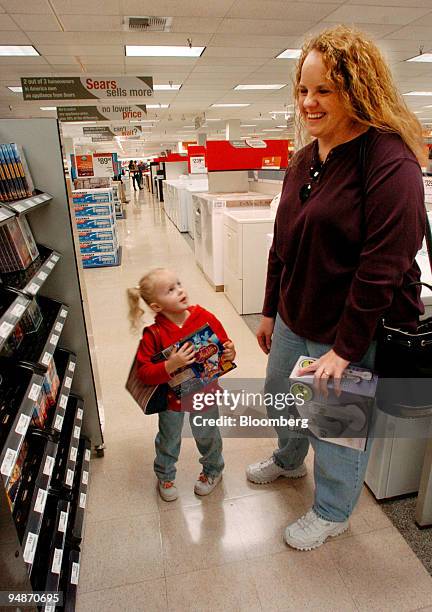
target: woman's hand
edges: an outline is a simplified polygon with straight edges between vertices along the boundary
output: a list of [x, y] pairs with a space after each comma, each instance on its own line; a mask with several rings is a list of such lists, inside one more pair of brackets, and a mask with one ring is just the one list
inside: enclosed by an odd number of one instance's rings
[[341, 391], [341, 380], [344, 371], [350, 362], [340, 357], [331, 349], [314, 363], [306, 367], [299, 370], [299, 375], [314, 373], [314, 384], [320, 392], [326, 395], [328, 394], [327, 385], [329, 378], [334, 378], [334, 388], [337, 395], [340, 395]]
[[175, 371], [180, 368], [185, 366], [190, 365], [195, 362], [195, 347], [190, 343], [185, 343], [180, 349], [174, 348], [169, 357], [165, 363], [165, 367], [167, 372], [171, 375]]
[[223, 354], [223, 359], [227, 361], [234, 361], [236, 354], [236, 352], [234, 344], [231, 340], [229, 340], [224, 343], [223, 344], [224, 349]]
[[265, 354], [269, 354], [271, 346], [271, 340], [275, 323], [275, 318], [263, 316], [261, 320], [260, 324], [256, 333], [257, 340], [260, 347]]

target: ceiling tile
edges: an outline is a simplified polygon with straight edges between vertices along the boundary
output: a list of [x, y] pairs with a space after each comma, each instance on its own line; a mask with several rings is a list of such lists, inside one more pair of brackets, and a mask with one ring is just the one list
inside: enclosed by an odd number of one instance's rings
[[17, 29], [16, 31], [1, 31], [1, 44], [21, 45], [32, 44], [28, 37], [22, 32]]
[[416, 25], [418, 26], [407, 26], [400, 29], [386, 36], [384, 40], [409, 40], [416, 41], [420, 44], [426, 44], [429, 48], [431, 45], [431, 31], [430, 27], [425, 27]]
[[57, 56], [59, 55], [50, 56], [44, 55], [44, 56], [46, 60], [49, 64], [66, 65], [73, 65], [76, 67], [79, 67], [76, 57], [71, 55], [67, 56]]
[[47, 65], [45, 58], [41, 56], [34, 56], [30, 57], [28, 56], [14, 57], [0, 56], [0, 64], [2, 67], [10, 65], [14, 65], [18, 67], [28, 65], [34, 67], [43, 66]]
[[[355, 23], [354, 27], [373, 38], [380, 38], [388, 35], [400, 29], [400, 26], [395, 24], [385, 24], [363, 23]], [[319, 33], [326, 29], [336, 27], [335, 23], [326, 20], [317, 24], [305, 34], [310, 35], [314, 35]]]
[[19, 26], [15, 23], [9, 15], [5, 14], [0, 14], [0, 31], [14, 31], [19, 30]]
[[[187, 36], [183, 33], [159, 33], [127, 32], [122, 33], [122, 39], [125, 44], [160, 45], [187, 45]], [[206, 34], [194, 34], [193, 39], [193, 44], [196, 46], [205, 46], [212, 40], [212, 35], [208, 33]]]
[[175, 17], [170, 31], [175, 33], [179, 32], [188, 33], [215, 33], [222, 22], [222, 18], [209, 18]]
[[223, 34], [215, 34], [211, 41], [211, 46], [216, 46], [227, 47], [232, 46], [234, 39], [237, 47], [250, 47], [257, 46], [262, 47], [279, 48], [281, 52], [284, 49], [297, 45], [299, 33], [297, 36], [260, 36], [258, 40], [256, 35], [241, 34], [237, 34], [233, 40], [233, 35]]
[[31, 12], [38, 15], [45, 14], [53, 14], [47, 1], [45, 0], [31, 0], [29, 3], [29, 0], [1, 0], [1, 6], [5, 9], [7, 13], [20, 13], [27, 14], [30, 12], [29, 8], [31, 7]]
[[61, 31], [60, 25], [56, 18], [52, 15], [19, 14], [11, 15], [21, 29], [25, 31], [29, 30], [36, 31], [42, 31], [46, 32], [51, 31]]
[[340, 3], [328, 3], [325, 1], [321, 3], [307, 2], [308, 3], [295, 2], [291, 2], [283, 0], [266, 0], [264, 8], [262, 0], [238, 0], [227, 14], [226, 18], [254, 19], [258, 19], [262, 18], [264, 9], [266, 19], [298, 21], [309, 21], [312, 14], [315, 21], [322, 19], [328, 14], [338, 8]]
[[273, 35], [280, 36], [289, 36], [300, 35], [314, 26], [315, 21], [311, 20], [299, 21], [289, 21], [258, 19], [254, 20], [248, 19], [224, 19], [218, 31], [221, 34], [253, 34], [257, 35], [256, 44], [260, 45], [260, 37]]
[[196, 17], [198, 12], [200, 17], [223, 17], [232, 6], [234, 0], [215, 0], [204, 2], [198, 5], [196, 0], [183, 0], [180, 2], [177, 0], [159, 0], [156, 2], [153, 0], [121, 0], [122, 14], [135, 16], [162, 16], [183, 17], [187, 16]]
[[81, 54], [86, 55], [93, 55], [97, 56], [104, 55], [108, 56], [119, 55], [124, 56], [124, 49], [118, 45], [98, 45], [100, 46], [89, 44], [73, 44], [59, 45], [41, 44], [37, 47], [39, 52], [45, 55], [62, 55], [66, 54], [77, 55]]
[[228, 47], [217, 47], [209, 46], [205, 52], [205, 57], [234, 58], [244, 57], [267, 58], [272, 58], [279, 53], [280, 49], [275, 47], [274, 48], [248, 47], [244, 47], [238, 48], [234, 46]]
[[417, 20], [412, 22], [409, 26], [419, 26], [417, 25], [424, 26], [432, 26], [432, 12], [428, 14]]
[[[374, 5], [379, 4], [379, 6], [392, 7], [416, 7], [423, 8], [428, 7], [432, 9], [432, 0], [361, 0], [362, 5]], [[353, 4], [358, 5], [360, 0], [347, 0], [346, 3], [348, 5]]]
[[120, 16], [104, 15], [85, 15], [62, 15], [61, 19], [66, 31], [73, 31], [90, 32], [95, 31], [104, 32], [107, 34], [113, 31], [122, 31], [122, 20]]
[[156, 66], [160, 65], [165, 66], [189, 66], [192, 68], [194, 64], [198, 61], [198, 58], [170, 57], [125, 57], [126, 65], [129, 66]]
[[61, 15], [71, 15], [75, 14], [82, 15], [121, 15], [120, 0], [91, 0], [90, 2], [87, 0], [51, 0], [52, 3], [57, 13]]
[[345, 5], [340, 7], [326, 17], [325, 21], [339, 23], [359, 23], [396, 24], [405, 25], [429, 12], [429, 8], [393, 7], [389, 10], [387, 7], [379, 6], [369, 6], [367, 10], [360, 4], [356, 5]]
[[114, 71], [114, 66], [123, 65], [125, 58], [121, 56], [111, 56], [108, 62], [106, 56], [98, 56], [90, 55], [80, 54], [76, 56], [79, 61], [86, 66], [87, 64], [96, 65], [102, 65], [104, 64], [108, 66], [113, 66]]

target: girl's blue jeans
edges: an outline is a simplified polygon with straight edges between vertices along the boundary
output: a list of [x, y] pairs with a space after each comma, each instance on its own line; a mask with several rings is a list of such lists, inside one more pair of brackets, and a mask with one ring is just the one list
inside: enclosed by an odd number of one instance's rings
[[[359, 451], [314, 438], [303, 437], [286, 429], [278, 429], [278, 449], [274, 451], [274, 460], [277, 465], [285, 469], [294, 469], [301, 465], [307, 455], [310, 442], [314, 450], [314, 465], [315, 495], [313, 509], [321, 518], [336, 522], [343, 522], [349, 518], [359, 498], [363, 484], [371, 447], [370, 439], [365, 452]], [[293, 333], [277, 314], [273, 335], [266, 376], [266, 389], [281, 388], [281, 381], [286, 381], [298, 358], [302, 355], [318, 358], [330, 350], [332, 346], [307, 340]], [[372, 370], [375, 362], [376, 343], [373, 342], [359, 365]]]
[[[203, 467], [203, 472], [209, 476], [216, 476], [224, 469], [224, 463], [222, 455], [222, 440], [218, 426], [195, 426], [192, 417], [194, 413], [167, 411], [159, 413], [159, 430], [155, 439], [156, 457], [154, 463], [154, 470], [158, 479], [162, 481], [174, 481], [176, 474], [176, 464], [178, 460], [180, 451], [182, 430], [185, 414], [189, 414], [189, 420], [192, 433], [201, 456], [199, 460]], [[217, 408], [206, 411], [206, 417], [215, 418], [219, 416]]]

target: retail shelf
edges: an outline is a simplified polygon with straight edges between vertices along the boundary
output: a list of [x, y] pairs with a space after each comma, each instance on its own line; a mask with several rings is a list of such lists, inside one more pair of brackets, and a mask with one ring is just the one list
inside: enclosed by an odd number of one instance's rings
[[2, 203], [2, 206], [9, 209], [13, 212], [19, 215], [21, 214], [25, 214], [38, 208], [44, 205], [48, 202], [54, 198], [49, 193], [41, 192], [37, 192], [36, 194], [30, 197], [18, 200], [12, 202]]
[[59, 448], [57, 456], [52, 483], [53, 492], [59, 495], [66, 495], [67, 499], [72, 499], [72, 493], [78, 456], [78, 449], [83, 417], [83, 400], [77, 396], [70, 394], [66, 408], [62, 428], [60, 435]]
[[[61, 433], [64, 421], [65, 415], [75, 369], [76, 365], [76, 355], [63, 349], [57, 349], [54, 356], [57, 372], [61, 381], [60, 389], [57, 396], [57, 400], [51, 423], [51, 429], [55, 432]], [[82, 412], [80, 412], [81, 416], [82, 419]]]
[[[32, 417], [35, 403], [38, 399], [42, 389], [43, 377], [27, 368], [16, 368], [3, 371], [1, 393], [6, 402], [2, 402], [2, 426], [5, 427], [5, 422], [10, 420], [11, 426], [2, 443], [0, 458], [0, 471], [7, 490], [9, 481], [16, 465], [17, 460]], [[12, 402], [15, 397], [15, 406]], [[26, 390], [22, 394], [22, 389]]]
[[61, 256], [59, 253], [42, 245], [38, 245], [39, 256], [26, 270], [22, 271], [8, 273], [0, 275], [5, 286], [17, 289], [28, 295], [32, 296], [36, 295], [43, 284], [48, 277], [59, 260]]
[[14, 359], [28, 363], [39, 365], [46, 368], [53, 356], [55, 350], [68, 313], [68, 307], [60, 302], [46, 297], [38, 296], [38, 302], [43, 318], [40, 328], [34, 333], [26, 335], [14, 355]]
[[[64, 556], [63, 580], [61, 585], [61, 589], [64, 594], [64, 602], [63, 612], [75, 612], [76, 601], [78, 581], [79, 582], [81, 553], [77, 550], [71, 549], [66, 549]], [[43, 612], [55, 612], [54, 607], [48, 608], [46, 606]]]
[[67, 527], [70, 509], [70, 503], [64, 500], [60, 500], [58, 505], [57, 516], [54, 535], [52, 541], [47, 576], [44, 591], [49, 592], [59, 592], [59, 587], [61, 574]]
[[87, 499], [87, 495], [89, 479], [91, 448], [90, 441], [82, 438], [79, 443], [78, 459], [77, 468], [75, 475], [74, 488], [74, 502], [72, 506], [70, 521], [70, 528], [68, 531], [68, 539], [75, 545], [79, 545], [83, 539], [84, 516]]
[[2, 206], [0, 206], [0, 226], [7, 222], [15, 217], [15, 213], [14, 213], [8, 209]]
[[0, 351], [1, 351], [18, 323], [32, 301], [30, 299], [19, 292], [2, 288], [0, 291]]

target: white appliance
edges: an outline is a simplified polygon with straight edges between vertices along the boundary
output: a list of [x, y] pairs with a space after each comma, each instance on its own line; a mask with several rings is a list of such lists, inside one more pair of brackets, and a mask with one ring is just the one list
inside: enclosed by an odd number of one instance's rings
[[261, 312], [264, 298], [268, 253], [268, 236], [274, 225], [275, 211], [271, 209], [261, 208], [250, 208], [246, 210], [225, 210], [224, 221], [224, 266], [223, 270], [225, 294], [239, 314], [249, 314]]
[[192, 198], [193, 210], [194, 241], [194, 249], [195, 259], [198, 266], [202, 269], [203, 267], [203, 254], [202, 231], [202, 225], [201, 202], [201, 198]]
[[[208, 182], [207, 178], [203, 179], [200, 177], [182, 176], [177, 179], [166, 180], [164, 189], [165, 211], [168, 216], [172, 221], [180, 232], [185, 232], [189, 231], [189, 225], [191, 222], [193, 234], [192, 211], [192, 205], [191, 198], [187, 198], [190, 189], [191, 192], [204, 192], [208, 190]], [[188, 218], [188, 209], [189, 203], [191, 208]]]
[[223, 239], [224, 213], [225, 209], [237, 209], [241, 210], [246, 207], [263, 206], [269, 207], [273, 196], [252, 192], [232, 193], [216, 194], [212, 193], [192, 194], [193, 203], [199, 200], [201, 207], [202, 268], [208, 280], [217, 291], [223, 290], [224, 279], [223, 274]]
[[180, 196], [182, 200], [182, 206], [186, 213], [186, 230], [191, 238], [194, 239], [193, 205], [192, 198], [192, 194], [202, 192], [200, 193], [208, 192], [208, 181], [207, 177], [194, 181], [189, 184], [180, 192]]

